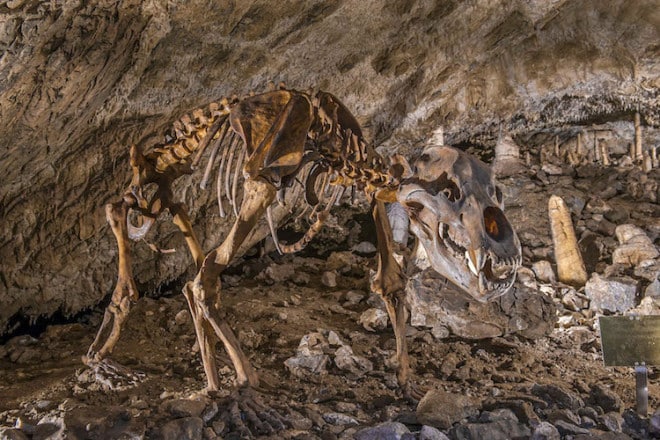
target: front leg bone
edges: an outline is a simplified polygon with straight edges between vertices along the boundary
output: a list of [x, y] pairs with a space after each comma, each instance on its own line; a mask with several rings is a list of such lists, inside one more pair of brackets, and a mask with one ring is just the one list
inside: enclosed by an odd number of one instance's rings
[[103, 321], [92, 344], [83, 360], [87, 364], [100, 361], [111, 353], [119, 338], [122, 325], [129, 313], [131, 301], [136, 301], [138, 297], [138, 292], [134, 281], [131, 267], [130, 250], [127, 228], [128, 204], [124, 201], [106, 205], [106, 218], [118, 243], [118, 280], [109, 305], [106, 309]]
[[397, 378], [400, 386], [406, 389], [410, 373], [409, 359], [405, 334], [406, 328], [407, 312], [405, 308], [404, 293], [404, 283], [401, 268], [394, 257], [392, 233], [389, 223], [384, 203], [374, 198], [372, 205], [372, 215], [376, 225], [378, 256], [378, 269], [371, 286], [372, 290], [380, 295], [383, 299], [395, 333], [397, 351], [396, 355], [397, 361]]

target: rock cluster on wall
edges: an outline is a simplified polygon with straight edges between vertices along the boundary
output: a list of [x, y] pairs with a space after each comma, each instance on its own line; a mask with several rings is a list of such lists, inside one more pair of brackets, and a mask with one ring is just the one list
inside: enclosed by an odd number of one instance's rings
[[[67, 1], [13, 0], [0, 3], [0, 132], [0, 224], [0, 334], [9, 330], [15, 316], [32, 318], [60, 311], [68, 315], [97, 303], [111, 291], [116, 274], [114, 241], [105, 224], [103, 205], [119, 194], [129, 179], [127, 145], [138, 142], [154, 144], [168, 124], [184, 112], [228, 94], [260, 90], [268, 80], [285, 80], [292, 88], [320, 87], [341, 97], [384, 151], [411, 153], [440, 125], [450, 143], [475, 141], [503, 129], [515, 134], [561, 125], [631, 120], [633, 111], [639, 110], [645, 127], [656, 128], [660, 122], [656, 5], [652, 0], [585, 2], [567, 0], [543, 1], [469, 1], [421, 2], [402, 0], [253, 2]], [[149, 291], [189, 270], [191, 262], [173, 228], [165, 224], [157, 230], [159, 246], [178, 249], [174, 255], [155, 254], [144, 244], [136, 245], [136, 276], [142, 288]], [[198, 191], [194, 176], [180, 184], [178, 191], [189, 206], [206, 250], [218, 243], [228, 223], [215, 216], [212, 193]]]

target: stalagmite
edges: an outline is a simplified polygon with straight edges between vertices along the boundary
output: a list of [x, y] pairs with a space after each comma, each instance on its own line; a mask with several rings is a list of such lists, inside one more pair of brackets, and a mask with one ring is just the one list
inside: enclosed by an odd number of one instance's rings
[[629, 155], [632, 161], [634, 162], [635, 158], [635, 147], [634, 143], [629, 143]]
[[649, 172], [653, 169], [653, 162], [651, 156], [648, 151], [644, 151], [643, 156], [642, 165], [643, 171], [648, 173]]
[[492, 167], [494, 173], [499, 176], [505, 176], [514, 174], [521, 170], [520, 148], [509, 135], [501, 135], [498, 140], [495, 147], [495, 156]]
[[641, 161], [643, 156], [642, 151], [642, 146], [640, 114], [639, 112], [636, 112], [634, 118], [634, 125], [635, 133], [634, 137], [635, 149], [635, 156], [632, 158], [636, 161]]
[[602, 154], [601, 156], [601, 151], [598, 144], [598, 133], [594, 128], [593, 133], [593, 145], [594, 157], [596, 162], [600, 162], [603, 161]]
[[571, 219], [570, 211], [561, 197], [554, 195], [550, 197], [548, 204], [548, 213], [550, 221], [558, 277], [559, 281], [578, 287], [583, 286], [587, 280], [587, 273], [585, 267], [577, 242]]
[[611, 163], [609, 156], [609, 154], [606, 143], [604, 141], [600, 141], [599, 143], [600, 153], [601, 151], [602, 162], [604, 166], [609, 166]]
[[581, 133], [577, 133], [576, 148], [576, 152], [578, 157], [581, 158], [583, 154], [582, 149], [582, 144]]
[[531, 165], [531, 155], [529, 151], [526, 151], [525, 156], [525, 163], [527, 167], [530, 167]]
[[559, 144], [558, 136], [555, 136], [554, 141], [554, 153], [556, 157], [560, 157]]
[[651, 154], [652, 164], [653, 168], [658, 168], [660, 165], [658, 162], [657, 148], [651, 148]]

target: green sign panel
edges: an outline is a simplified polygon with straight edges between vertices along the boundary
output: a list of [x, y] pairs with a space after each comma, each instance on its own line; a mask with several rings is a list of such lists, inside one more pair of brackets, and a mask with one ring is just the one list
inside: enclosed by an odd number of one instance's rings
[[599, 320], [604, 362], [606, 366], [660, 365], [660, 315], [652, 315], [648, 316], [622, 316], [600, 317]]

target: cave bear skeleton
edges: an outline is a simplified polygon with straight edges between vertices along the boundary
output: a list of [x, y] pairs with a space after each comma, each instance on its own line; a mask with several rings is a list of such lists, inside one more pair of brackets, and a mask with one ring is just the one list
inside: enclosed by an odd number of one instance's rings
[[[209, 390], [217, 390], [220, 384], [215, 353], [217, 342], [222, 342], [235, 368], [237, 385], [256, 387], [260, 380], [221, 313], [219, 276], [236, 255], [244, 240], [265, 216], [278, 252], [294, 252], [303, 248], [320, 229], [329, 212], [347, 190], [366, 192], [376, 226], [378, 268], [370, 287], [383, 298], [396, 339], [397, 378], [402, 389], [409, 384], [410, 369], [405, 334], [406, 318], [403, 271], [396, 258], [386, 203], [397, 203], [404, 208], [411, 231], [434, 269], [475, 299], [486, 302], [506, 293], [512, 285], [521, 259], [520, 242], [503, 212], [502, 194], [485, 164], [459, 150], [443, 146], [428, 146], [411, 167], [401, 155], [385, 161], [363, 137], [362, 129], [350, 111], [332, 94], [320, 91], [314, 94], [281, 88], [241, 98], [223, 99], [176, 121], [165, 141], [146, 154], [134, 145], [129, 151], [133, 176], [129, 187], [118, 202], [106, 205], [107, 219], [119, 245], [118, 281], [98, 332], [83, 361], [94, 369], [115, 368], [108, 358], [119, 337], [121, 328], [138, 293], [132, 275], [129, 241], [142, 239], [161, 213], [168, 209], [177, 227], [181, 230], [198, 269], [197, 276], [182, 289], [191, 312]], [[231, 209], [237, 218], [221, 245], [204, 254], [183, 204], [175, 201], [171, 184], [177, 179], [196, 170], [204, 157], [208, 161], [200, 183], [206, 188], [213, 170], [217, 168], [216, 188], [221, 216]], [[286, 191], [298, 191], [297, 204], [304, 204], [311, 226], [297, 242], [288, 245], [278, 240], [271, 205], [283, 202]], [[155, 188], [147, 198], [145, 188]]]

